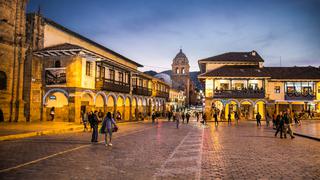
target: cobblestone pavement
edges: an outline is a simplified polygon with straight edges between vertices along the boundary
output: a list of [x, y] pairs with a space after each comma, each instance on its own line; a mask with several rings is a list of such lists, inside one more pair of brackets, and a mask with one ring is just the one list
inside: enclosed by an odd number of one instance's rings
[[[211, 123], [207, 127], [193, 123], [188, 125], [184, 124], [177, 130], [173, 122], [160, 122], [156, 125], [146, 123], [126, 124], [120, 125], [120, 132], [114, 133], [113, 147], [105, 147], [103, 143], [93, 145], [89, 143], [90, 133], [77, 133], [37, 137], [14, 141], [0, 142], [0, 179], [213, 179], [217, 178], [226, 179], [320, 179], [320, 142], [300, 137], [293, 139], [282, 139], [274, 137], [274, 131], [270, 128], [257, 128], [253, 123], [241, 122], [239, 126], [229, 126], [221, 122], [217, 128]], [[104, 140], [101, 135], [98, 140]]]
[[302, 120], [302, 124], [301, 126], [295, 125], [292, 126], [295, 132], [310, 136], [315, 137], [320, 139], [320, 120]]

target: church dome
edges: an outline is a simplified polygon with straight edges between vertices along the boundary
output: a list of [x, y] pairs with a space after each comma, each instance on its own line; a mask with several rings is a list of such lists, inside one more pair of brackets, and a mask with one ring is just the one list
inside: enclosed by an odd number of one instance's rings
[[180, 49], [180, 51], [175, 57], [173, 60], [173, 64], [189, 64], [188, 58], [186, 56], [182, 51], [182, 49]]
[[163, 81], [171, 86], [172, 85], [172, 81], [170, 76], [168, 74], [162, 73], [158, 73], [160, 74], [157, 74], [153, 77], [155, 77], [162, 80]]

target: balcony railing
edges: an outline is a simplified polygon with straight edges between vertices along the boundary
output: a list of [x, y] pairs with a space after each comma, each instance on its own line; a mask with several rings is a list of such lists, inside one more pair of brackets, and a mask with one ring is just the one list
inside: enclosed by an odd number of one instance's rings
[[132, 93], [138, 95], [151, 96], [152, 94], [152, 89], [150, 88], [135, 86], [133, 86], [133, 90]]
[[304, 93], [295, 92], [291, 93], [286, 93], [285, 96], [285, 100], [315, 100], [316, 96], [312, 93], [311, 92], [309, 93]]
[[264, 98], [265, 96], [265, 91], [263, 90], [215, 90], [214, 93], [213, 97], [216, 98]]
[[169, 93], [167, 92], [160, 91], [156, 91], [156, 97], [160, 97], [168, 99], [169, 97]]
[[113, 79], [96, 78], [96, 88], [99, 89], [107, 91], [118, 92], [125, 93], [129, 93], [130, 91], [130, 84], [118, 81], [112, 80]]

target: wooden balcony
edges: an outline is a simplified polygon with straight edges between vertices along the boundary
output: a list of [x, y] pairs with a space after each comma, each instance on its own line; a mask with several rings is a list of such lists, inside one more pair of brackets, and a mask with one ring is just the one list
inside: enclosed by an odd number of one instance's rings
[[165, 98], [168, 100], [169, 96], [169, 93], [167, 92], [160, 91], [156, 91], [156, 97], [160, 97]]
[[310, 93], [304, 93], [306, 94], [300, 93], [295, 92], [293, 93], [286, 93], [285, 96], [285, 100], [315, 100], [316, 98], [316, 96], [314, 94]]
[[144, 87], [137, 86], [133, 86], [133, 90], [132, 93], [138, 95], [151, 96], [152, 94], [152, 89]]
[[96, 78], [96, 89], [107, 91], [117, 92], [126, 93], [130, 93], [130, 84], [118, 81], [116, 81], [108, 79], [100, 78]]
[[265, 98], [265, 91], [263, 90], [215, 90], [214, 93], [213, 97], [216, 98]]

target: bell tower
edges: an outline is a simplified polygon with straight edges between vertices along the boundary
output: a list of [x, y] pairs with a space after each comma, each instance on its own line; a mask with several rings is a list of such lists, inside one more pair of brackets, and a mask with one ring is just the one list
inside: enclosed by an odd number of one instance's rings
[[190, 68], [188, 59], [181, 49], [180, 50], [178, 54], [177, 54], [173, 60], [172, 65], [172, 84], [173, 88], [184, 91], [184, 93], [186, 97], [186, 105], [189, 105], [189, 103], [190, 79], [189, 70]]

